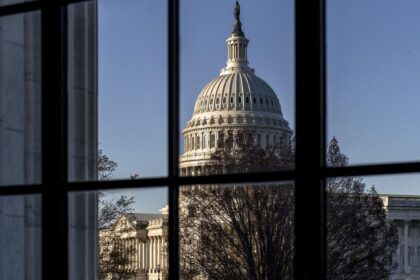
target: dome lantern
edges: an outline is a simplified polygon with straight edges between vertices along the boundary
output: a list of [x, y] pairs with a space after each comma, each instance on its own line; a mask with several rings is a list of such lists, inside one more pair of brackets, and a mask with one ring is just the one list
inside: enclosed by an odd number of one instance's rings
[[234, 25], [234, 29], [230, 37], [226, 40], [228, 49], [228, 54], [227, 67], [222, 69], [221, 74], [226, 74], [231, 73], [238, 70], [245, 71], [254, 71], [248, 67], [247, 52], [247, 48], [249, 40], [245, 36], [242, 30], [242, 24], [240, 20], [240, 7], [238, 1], [236, 1], [236, 5], [234, 11], [235, 20]]

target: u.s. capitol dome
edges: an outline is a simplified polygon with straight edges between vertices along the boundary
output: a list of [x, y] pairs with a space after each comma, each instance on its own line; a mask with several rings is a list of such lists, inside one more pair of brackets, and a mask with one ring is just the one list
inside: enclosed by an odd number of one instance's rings
[[180, 158], [180, 167], [181, 175], [200, 175], [204, 167], [211, 164], [211, 155], [229, 134], [234, 136], [241, 132], [248, 131], [253, 131], [255, 144], [264, 147], [274, 145], [285, 136], [290, 136], [292, 132], [287, 122], [283, 117], [279, 99], [271, 87], [262, 79], [255, 75], [255, 70], [249, 67], [247, 49], [249, 40], [244, 36], [238, 14], [235, 20], [234, 30], [227, 40], [228, 54], [227, 66], [221, 70], [219, 76], [210, 81], [201, 91], [196, 101], [192, 118], [187, 123], [186, 128], [182, 131], [184, 138], [184, 152]]

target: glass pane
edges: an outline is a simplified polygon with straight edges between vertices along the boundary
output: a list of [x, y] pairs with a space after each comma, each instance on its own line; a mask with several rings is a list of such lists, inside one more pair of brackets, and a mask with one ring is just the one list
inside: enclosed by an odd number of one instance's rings
[[328, 208], [327, 225], [328, 279], [417, 279], [420, 275], [420, 197], [418, 187], [420, 175], [369, 176], [364, 178], [356, 177], [349, 177], [329, 179], [328, 184], [327, 204]]
[[115, 279], [137, 279], [166, 279], [168, 267], [168, 204], [166, 187], [156, 187], [144, 189], [130, 189], [94, 192], [84, 192], [72, 193], [69, 198], [70, 246], [70, 279]]
[[[294, 163], [293, 140], [294, 114], [294, 58], [293, 54], [294, 42], [293, 19], [294, 1], [267, 1], [262, 5], [254, 1], [241, 1], [241, 6], [235, 6], [233, 1], [191, 1], [183, 0], [181, 4], [181, 121], [180, 173], [184, 176], [190, 176], [220, 172], [227, 173], [276, 170], [293, 168]], [[220, 170], [219, 165], [230, 165], [220, 161], [221, 157], [232, 163], [231, 167]], [[243, 158], [248, 158], [251, 154], [255, 157], [244, 164]]]
[[294, 183], [274, 183], [256, 184], [250, 183], [241, 185], [207, 185], [185, 186], [181, 188], [180, 197], [180, 255], [181, 259], [180, 270], [182, 279], [293, 279], [294, 239]]
[[[70, 165], [70, 180], [115, 179], [137, 177], [163, 176], [167, 174], [167, 21], [167, 1], [139, 1], [135, 0], [113, 1], [102, 1], [71, 5], [68, 11], [69, 71]], [[105, 157], [115, 163], [113, 172], [104, 176], [100, 164]]]
[[41, 40], [40, 27], [40, 13], [27, 13], [4, 17], [0, 17], [0, 185], [25, 184], [40, 183], [41, 179], [41, 80], [40, 44]]
[[352, 164], [382, 163], [387, 162], [419, 160], [420, 154], [418, 128], [420, 124], [418, 114], [419, 96], [420, 54], [419, 50], [420, 36], [417, 26], [419, 22], [420, 4], [415, 0], [400, 1], [392, 0], [360, 0], [350, 1], [328, 0], [327, 5], [327, 60], [328, 124], [329, 140], [335, 135], [346, 151]]
[[42, 249], [41, 242], [41, 196], [37, 195], [28, 195], [26, 196], [10, 196], [0, 197], [0, 279], [26, 280], [30, 279], [41, 280]]

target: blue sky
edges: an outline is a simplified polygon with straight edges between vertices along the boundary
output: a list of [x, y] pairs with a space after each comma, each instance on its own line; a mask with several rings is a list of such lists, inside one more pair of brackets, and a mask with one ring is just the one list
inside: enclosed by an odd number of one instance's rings
[[[420, 0], [329, 0], [327, 13], [328, 95], [328, 137], [336, 136], [344, 153], [348, 156], [352, 164], [415, 160], [420, 159], [420, 120], [419, 116], [420, 94]], [[166, 175], [167, 129], [166, 103], [167, 99], [166, 0], [99, 0], [99, 140], [104, 152], [119, 164], [114, 178], [126, 178], [135, 173], [143, 177]], [[180, 121], [182, 129], [192, 114], [196, 98], [207, 82], [218, 75], [226, 60], [226, 49], [225, 40], [232, 30], [234, 0], [181, 0], [181, 112]], [[249, 48], [250, 66], [256, 70], [256, 74], [268, 82], [277, 94], [281, 103], [284, 116], [294, 129], [294, 58], [293, 43], [294, 35], [293, 0], [241, 0], [241, 17], [245, 34], [250, 41]], [[390, 193], [420, 194], [417, 176], [392, 176], [368, 177], [365, 181], [370, 185], [374, 184], [379, 192]], [[166, 194], [163, 188], [155, 191], [135, 191], [138, 202], [136, 208], [142, 211], [157, 211], [165, 202]]]

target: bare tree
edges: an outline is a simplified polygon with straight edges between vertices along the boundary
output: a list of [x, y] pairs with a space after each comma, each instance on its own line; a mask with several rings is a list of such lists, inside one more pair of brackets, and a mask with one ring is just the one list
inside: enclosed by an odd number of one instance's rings
[[98, 179], [100, 180], [104, 180], [111, 179], [114, 171], [116, 170], [117, 164], [116, 162], [110, 159], [109, 159], [107, 155], [103, 153], [102, 149], [99, 149], [98, 152], [97, 161], [97, 165]]
[[99, 246], [99, 279], [104, 279], [127, 280], [132, 278], [136, 273], [136, 266], [134, 262], [134, 257], [136, 253], [136, 249], [135, 245], [128, 241], [134, 229], [130, 225], [130, 219], [133, 218], [129, 215], [122, 215], [114, 225], [100, 231]]
[[[181, 200], [182, 210], [180, 214], [182, 271], [189, 279], [202, 274], [210, 279], [293, 279], [294, 235], [294, 189], [292, 184], [261, 184], [263, 185], [203, 186], [183, 187]], [[382, 202], [374, 190], [366, 188], [361, 179], [355, 178], [329, 180], [327, 188], [328, 192], [328, 279], [385, 279], [393, 267], [392, 258], [397, 242], [395, 227], [387, 222]], [[213, 165], [204, 171], [211, 173], [242, 172], [253, 172], [294, 168], [294, 148], [288, 137], [275, 146], [263, 148], [256, 145], [252, 140], [242, 142], [228, 137], [212, 155]], [[335, 137], [329, 145], [328, 158], [329, 164], [334, 166], [347, 165], [347, 159], [340, 151]]]
[[[129, 197], [122, 195], [117, 199], [107, 199], [103, 192], [97, 192], [98, 200], [98, 220], [99, 242], [98, 255], [99, 279], [103, 280], [108, 279], [114, 279], [125, 280], [135, 275], [135, 271], [133, 268], [132, 257], [135, 252], [135, 247], [125, 242], [124, 238], [132, 232], [129, 222], [133, 217], [133, 208], [135, 201], [133, 196]], [[111, 178], [118, 164], [107, 157], [102, 150], [98, 150], [98, 157], [97, 165], [98, 173], [99, 180], [106, 180]], [[123, 223], [120, 219], [125, 219]]]
[[[398, 236], [396, 226], [387, 221], [383, 203], [373, 187], [367, 189], [361, 178], [346, 177], [330, 179], [327, 184], [327, 231], [328, 279], [365, 280], [387, 279], [396, 265], [392, 258], [398, 243]], [[346, 166], [349, 160], [340, 150], [337, 139], [333, 138], [329, 144], [327, 159], [329, 166], [338, 167]]]

